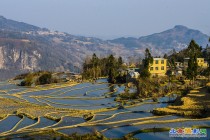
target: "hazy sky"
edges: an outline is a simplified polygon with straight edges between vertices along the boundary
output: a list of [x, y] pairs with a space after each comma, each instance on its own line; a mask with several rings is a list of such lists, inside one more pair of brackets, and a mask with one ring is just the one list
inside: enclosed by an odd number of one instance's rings
[[110, 39], [118, 37], [126, 36], [138, 37], [162, 31], [173, 27], [176, 25], [184, 25], [190, 28], [197, 29], [209, 35], [210, 35], [210, 0], [0, 0], [0, 15], [4, 16], [7, 18], [25, 22], [38, 26], [49, 28], [49, 29], [67, 32], [71, 34], [98, 37], [105, 39]]

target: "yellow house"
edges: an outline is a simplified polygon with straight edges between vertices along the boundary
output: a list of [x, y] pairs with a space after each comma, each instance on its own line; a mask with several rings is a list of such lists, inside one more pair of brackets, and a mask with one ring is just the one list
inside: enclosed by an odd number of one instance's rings
[[[206, 68], [208, 67], [208, 63], [203, 59], [205, 58], [197, 58], [197, 63], [199, 67]], [[184, 58], [184, 65], [187, 69], [188, 66], [188, 62], [190, 58]]]
[[167, 70], [167, 59], [161, 58], [153, 58], [153, 62], [150, 66], [149, 70], [152, 75], [161, 75], [159, 76], [163, 75], [162, 76], [166, 74]]
[[204, 58], [197, 58], [197, 62], [198, 66], [199, 66], [203, 68], [207, 68], [208, 66], [208, 64], [205, 60], [204, 62]]

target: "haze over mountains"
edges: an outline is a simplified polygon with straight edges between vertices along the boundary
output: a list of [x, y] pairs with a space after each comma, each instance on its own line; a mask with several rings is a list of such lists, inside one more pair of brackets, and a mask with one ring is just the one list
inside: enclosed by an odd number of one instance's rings
[[160, 33], [156, 33], [151, 35], [145, 36], [138, 38], [120, 38], [112, 40], [110, 41], [113, 43], [117, 43], [122, 44], [127, 48], [132, 48], [136, 50], [140, 49], [150, 48], [150, 49], [154, 55], [160, 55], [164, 53], [166, 53], [173, 49], [177, 50], [177, 51], [181, 50], [186, 47], [189, 43], [191, 39], [193, 39], [201, 46], [207, 47], [206, 46], [208, 40], [208, 36], [197, 30], [190, 29], [184, 26], [180, 25], [176, 25], [174, 28], [164, 31]]
[[13, 77], [18, 74], [29, 71], [45, 70], [56, 71], [64, 71], [68, 70], [72, 71], [76, 71], [82, 67], [82, 64], [86, 57], [91, 56], [94, 52], [99, 56], [105, 56], [111, 54], [118, 56], [122, 56], [126, 60], [130, 57], [136, 57], [143, 56], [145, 48], [151, 48], [152, 54], [158, 56], [169, 52], [174, 49], [178, 51], [186, 47], [191, 39], [195, 39], [198, 44], [205, 47], [208, 41], [208, 36], [204, 34], [197, 30], [190, 29], [184, 26], [179, 25], [173, 28], [160, 33], [156, 33], [151, 35], [138, 38], [120, 38], [112, 40], [103, 40], [96, 38], [79, 36], [75, 36], [70, 34], [56, 31], [51, 31], [45, 28], [41, 28], [21, 22], [10, 20], [0, 15], [0, 78], [1, 80]]

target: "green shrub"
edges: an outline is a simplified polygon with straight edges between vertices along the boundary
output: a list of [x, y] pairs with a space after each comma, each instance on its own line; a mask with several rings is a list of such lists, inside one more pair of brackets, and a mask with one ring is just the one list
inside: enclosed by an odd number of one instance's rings
[[22, 86], [30, 86], [34, 84], [37, 85], [41, 85], [54, 83], [58, 83], [58, 79], [52, 77], [52, 73], [51, 72], [41, 71], [37, 71], [39, 72], [29, 73], [27, 74], [24, 79], [19, 85]]
[[53, 79], [52, 78], [52, 74], [50, 73], [46, 73], [42, 75], [37, 79], [35, 84], [37, 85], [41, 85], [48, 84], [52, 83]]
[[32, 74], [28, 74], [25, 78], [20, 84], [20, 86], [31, 86], [33, 82], [32, 83], [33, 79], [33, 75]]

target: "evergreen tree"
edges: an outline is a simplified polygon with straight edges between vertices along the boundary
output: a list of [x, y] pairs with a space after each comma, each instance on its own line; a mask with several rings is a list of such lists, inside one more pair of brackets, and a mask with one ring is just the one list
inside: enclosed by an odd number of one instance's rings
[[95, 53], [94, 53], [91, 60], [92, 62], [93, 67], [92, 65], [93, 74], [93, 78], [95, 79], [99, 77], [99, 60]]
[[140, 77], [145, 78], [149, 77], [150, 75], [149, 67], [152, 62], [153, 64], [153, 58], [148, 48], [145, 50], [145, 58], [143, 60], [143, 68], [140, 74]]
[[95, 53], [92, 55], [92, 59], [91, 59], [93, 66], [94, 67], [98, 66], [98, 60], [99, 60]]
[[189, 53], [190, 58], [189, 58], [187, 71], [186, 74], [187, 78], [193, 81], [194, 84], [194, 81], [198, 73], [198, 67], [197, 60], [197, 56], [201, 56], [201, 49], [198, 45], [194, 40], [192, 40], [189, 45], [188, 47]]
[[201, 47], [193, 40], [192, 39], [187, 49], [187, 53], [189, 57], [192, 57], [195, 53], [197, 56], [198, 57], [202, 57], [202, 54], [201, 50], [202, 52], [202, 47]]
[[166, 59], [167, 59], [168, 55], [166, 54], [165, 53], [163, 57]]
[[123, 63], [123, 62], [121, 55], [118, 59], [118, 63], [120, 67]]
[[[208, 76], [208, 82], [210, 79], [210, 55], [209, 52], [208, 54], [206, 50], [206, 58], [209, 65], [207, 69], [206, 70], [205, 76]], [[210, 36], [208, 40], [209, 42], [210, 44]], [[207, 47], [210, 47], [208, 45], [207, 43]]]
[[197, 58], [195, 54], [194, 57], [190, 57], [189, 61], [188, 62], [187, 74], [187, 78], [194, 81], [194, 80], [196, 77], [198, 73], [197, 71], [198, 69]]
[[113, 55], [110, 55], [108, 59], [107, 67], [108, 71], [108, 81], [111, 83], [116, 83], [117, 71], [117, 63]]
[[189, 57], [191, 57], [189, 56], [193, 53], [196, 53], [197, 55], [197, 57], [203, 57], [202, 52], [202, 47], [201, 47], [193, 40], [192, 39], [188, 46], [188, 48], [184, 49], [179, 52], [176, 53], [174, 49], [174, 53], [173, 51], [172, 55], [168, 56], [168, 61], [171, 62], [173, 62], [170, 60], [174, 59], [175, 62], [183, 62], [184, 60], [184, 58]]

